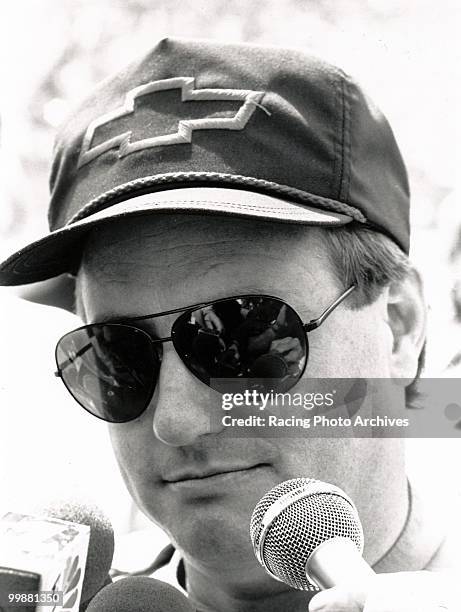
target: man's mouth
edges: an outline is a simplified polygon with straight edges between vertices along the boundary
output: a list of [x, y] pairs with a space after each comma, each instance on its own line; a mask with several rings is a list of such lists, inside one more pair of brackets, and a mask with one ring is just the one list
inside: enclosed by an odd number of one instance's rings
[[258, 468], [269, 465], [262, 463], [251, 465], [252, 466], [217, 467], [200, 470], [196, 470], [178, 471], [167, 476], [163, 479], [166, 484], [176, 484], [199, 481], [196, 483], [210, 481], [215, 478], [243, 474], [247, 472], [253, 471]]

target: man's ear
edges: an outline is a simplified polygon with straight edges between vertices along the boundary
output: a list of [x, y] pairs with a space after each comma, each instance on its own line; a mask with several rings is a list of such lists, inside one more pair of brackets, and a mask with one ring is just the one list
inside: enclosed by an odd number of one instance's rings
[[411, 269], [404, 280], [392, 282], [388, 288], [387, 313], [388, 323], [392, 333], [393, 342], [390, 366], [390, 375], [394, 378], [405, 378], [413, 380], [417, 373], [419, 356], [423, 347], [426, 335], [426, 307], [423, 292], [423, 285], [420, 275], [415, 269]]
[[74, 314], [75, 312], [74, 298], [75, 282], [75, 278], [67, 273], [56, 277], [27, 285], [18, 286], [14, 288], [14, 293], [19, 297], [28, 301], [40, 304], [64, 309]]

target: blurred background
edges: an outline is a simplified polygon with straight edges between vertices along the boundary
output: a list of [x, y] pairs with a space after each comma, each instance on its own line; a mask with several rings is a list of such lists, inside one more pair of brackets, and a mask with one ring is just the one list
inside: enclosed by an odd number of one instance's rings
[[[163, 36], [199, 37], [290, 46], [305, 49], [338, 65], [359, 79], [390, 120], [408, 166], [413, 199], [412, 257], [425, 278], [430, 320], [426, 376], [459, 376], [461, 355], [461, 207], [457, 197], [460, 135], [457, 87], [460, 61], [458, 0], [267, 0], [195, 0], [189, 3], [170, 0], [3, 0], [0, 10], [1, 85], [0, 90], [1, 139], [0, 146], [0, 258], [46, 232], [47, 178], [55, 130], [77, 103], [96, 83], [150, 48]], [[21, 300], [9, 289], [0, 290], [0, 475], [2, 491], [0, 506], [75, 493], [94, 497], [109, 513], [121, 533], [147, 525], [129, 502], [111, 454], [104, 425], [90, 418], [71, 401], [52, 374], [54, 341], [76, 323], [71, 314]], [[409, 467], [421, 477], [459, 483], [457, 471], [461, 452], [459, 440], [414, 440], [409, 443]]]

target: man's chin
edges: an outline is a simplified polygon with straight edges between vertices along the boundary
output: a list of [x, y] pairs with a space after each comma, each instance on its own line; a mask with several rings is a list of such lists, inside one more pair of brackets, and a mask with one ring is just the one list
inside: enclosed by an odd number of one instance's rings
[[237, 568], [244, 562], [252, 565], [256, 564], [249, 536], [249, 520], [244, 512], [236, 514], [222, 509], [218, 514], [215, 508], [202, 507], [198, 512], [191, 511], [189, 516], [181, 516], [177, 521], [170, 521], [165, 528], [176, 546], [192, 564], [202, 565], [206, 567], [225, 568]]

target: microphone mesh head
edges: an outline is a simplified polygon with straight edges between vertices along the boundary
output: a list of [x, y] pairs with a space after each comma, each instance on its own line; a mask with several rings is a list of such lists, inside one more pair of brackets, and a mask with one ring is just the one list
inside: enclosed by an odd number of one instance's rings
[[354, 504], [342, 490], [330, 484], [307, 478], [297, 478], [280, 483], [263, 496], [254, 509], [250, 525], [250, 535], [255, 553], [262, 566], [274, 577], [297, 589], [304, 590], [318, 590], [317, 586], [306, 577], [306, 564], [310, 556], [319, 545], [329, 539], [339, 536], [352, 539], [361, 554], [363, 547], [363, 530]]

